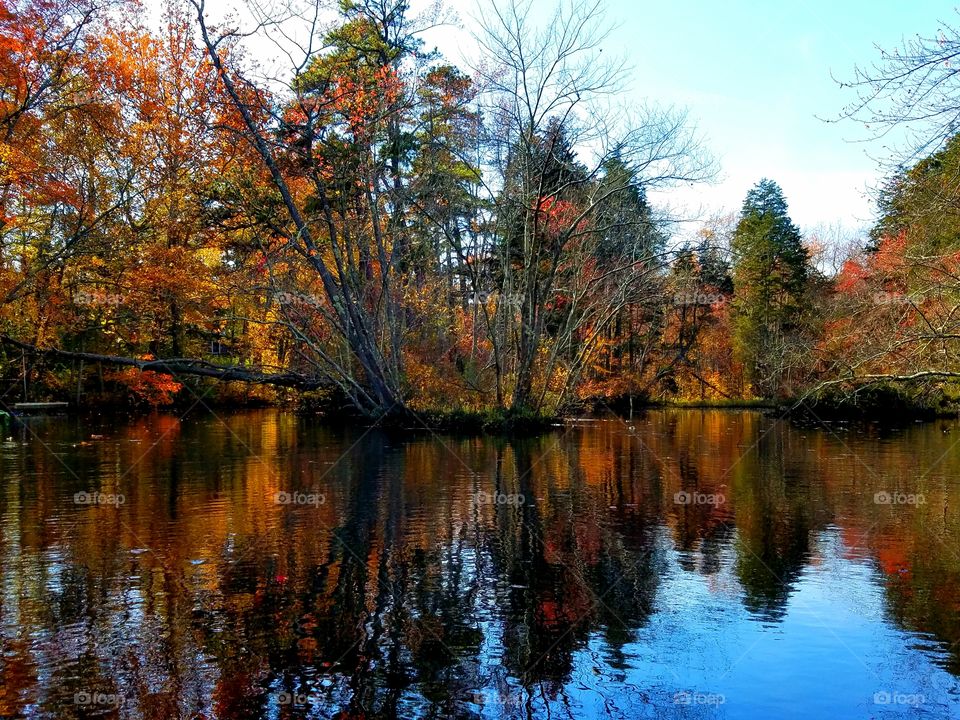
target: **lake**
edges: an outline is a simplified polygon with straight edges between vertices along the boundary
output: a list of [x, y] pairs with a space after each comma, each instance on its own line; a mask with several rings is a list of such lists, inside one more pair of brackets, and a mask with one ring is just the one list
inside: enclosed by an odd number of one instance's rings
[[754, 412], [657, 410], [624, 420], [577, 421], [537, 438], [462, 437], [339, 426], [270, 410], [229, 414], [156, 415], [127, 421], [40, 417], [6, 429], [0, 452], [0, 718], [79, 718], [821, 718], [960, 718], [960, 422], [944, 421], [885, 430], [868, 424], [809, 429]]

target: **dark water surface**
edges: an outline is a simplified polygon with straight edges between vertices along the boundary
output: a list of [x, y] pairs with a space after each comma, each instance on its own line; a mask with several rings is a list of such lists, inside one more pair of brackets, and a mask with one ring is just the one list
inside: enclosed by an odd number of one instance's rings
[[123, 424], [59, 419], [6, 429], [0, 451], [0, 717], [247, 718], [783, 718], [960, 717], [960, 423], [941, 422], [885, 432], [864, 428], [809, 431], [750, 412], [654, 411], [627, 424], [616, 420], [581, 423], [537, 439], [452, 438], [333, 427], [272, 411], [223, 416], [152, 417]]

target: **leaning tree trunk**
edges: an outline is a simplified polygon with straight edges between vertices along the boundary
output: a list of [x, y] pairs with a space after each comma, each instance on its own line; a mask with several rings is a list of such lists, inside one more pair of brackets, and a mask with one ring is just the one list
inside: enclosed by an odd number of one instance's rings
[[[243, 131], [261, 159], [291, 221], [296, 228], [298, 241], [303, 243], [304, 255], [319, 275], [326, 296], [343, 331], [351, 353], [361, 368], [366, 382], [363, 402], [358, 404], [358, 409], [368, 415], [404, 414], [406, 409], [399, 383], [398, 367], [392, 373], [388, 363], [399, 363], [399, 358], [385, 358], [379, 351], [375, 334], [361, 306], [361, 299], [352, 292], [341, 271], [339, 283], [324, 261], [310, 228], [299, 208], [274, 156], [263, 131], [258, 127], [251, 109], [243, 99], [234, 79], [228, 71], [218, 50], [219, 41], [214, 41], [210, 36], [204, 15], [204, 0], [192, 0], [204, 46], [230, 100], [242, 118]], [[336, 227], [329, 204], [324, 197], [320, 197], [322, 209], [332, 244], [336, 245]], [[353, 378], [345, 378], [353, 383]]]

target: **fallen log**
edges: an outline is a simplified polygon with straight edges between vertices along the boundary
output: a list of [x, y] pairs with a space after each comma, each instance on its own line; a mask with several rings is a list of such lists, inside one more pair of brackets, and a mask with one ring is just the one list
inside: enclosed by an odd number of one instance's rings
[[289, 388], [302, 391], [317, 390], [326, 385], [321, 380], [293, 372], [275, 373], [267, 373], [238, 366], [224, 366], [193, 358], [143, 359], [40, 347], [25, 343], [5, 335], [0, 335], [0, 344], [16, 348], [30, 355], [71, 360], [83, 360], [89, 362], [100, 362], [112, 365], [136, 368], [143, 371], [150, 371], [174, 377], [183, 376], [197, 376], [210, 378], [222, 381], [236, 381], [255, 384]]

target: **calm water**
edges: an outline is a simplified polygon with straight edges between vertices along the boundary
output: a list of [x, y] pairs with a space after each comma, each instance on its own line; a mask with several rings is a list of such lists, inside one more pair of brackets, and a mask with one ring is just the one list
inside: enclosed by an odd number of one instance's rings
[[934, 423], [883, 433], [869, 429], [805, 430], [753, 413], [655, 411], [633, 421], [585, 422], [530, 441], [404, 435], [331, 427], [272, 411], [226, 416], [152, 417], [121, 425], [47, 419], [9, 430], [0, 450], [0, 717], [249, 718], [781, 718], [960, 717], [960, 423]]

